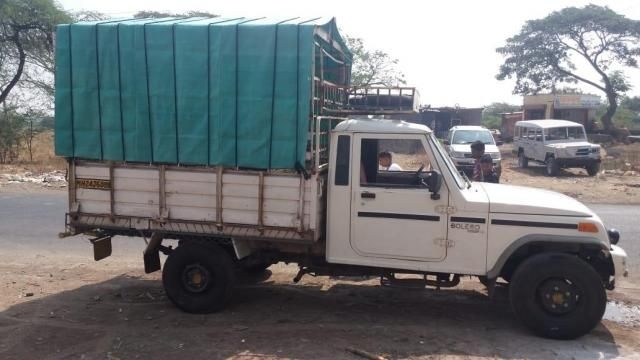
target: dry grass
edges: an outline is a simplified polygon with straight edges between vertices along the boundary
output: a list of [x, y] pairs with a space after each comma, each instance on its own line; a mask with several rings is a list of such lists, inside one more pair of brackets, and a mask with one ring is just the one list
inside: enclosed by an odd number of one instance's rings
[[640, 142], [627, 145], [616, 145], [605, 148], [605, 152], [602, 165], [603, 168], [608, 170], [613, 169], [628, 169], [628, 168], [640, 170]]
[[54, 149], [54, 136], [53, 131], [46, 131], [35, 136], [32, 143], [33, 161], [30, 161], [29, 154], [26, 144], [22, 147], [17, 163], [0, 165], [0, 172], [9, 173], [19, 173], [27, 171], [35, 173], [40, 173], [49, 172], [55, 170], [66, 170], [66, 162], [64, 158], [55, 156]]

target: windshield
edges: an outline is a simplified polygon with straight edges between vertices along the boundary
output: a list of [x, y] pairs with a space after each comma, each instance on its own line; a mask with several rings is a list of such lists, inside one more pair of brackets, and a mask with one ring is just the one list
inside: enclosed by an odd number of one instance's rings
[[580, 126], [572, 126], [568, 127], [560, 127], [544, 129], [544, 133], [546, 141], [563, 140], [585, 140], [586, 138], [583, 128]]
[[490, 131], [486, 130], [456, 130], [453, 135], [452, 144], [469, 144], [479, 140], [485, 144], [494, 144], [494, 139]]
[[[446, 162], [446, 166], [454, 178], [459, 188], [463, 189], [465, 181], [455, 169], [456, 168], [451, 159], [447, 154], [442, 146], [436, 137], [432, 133], [429, 137], [431, 141], [430, 142], [435, 148], [438, 153], [440, 158]], [[442, 168], [441, 171], [445, 171]]]

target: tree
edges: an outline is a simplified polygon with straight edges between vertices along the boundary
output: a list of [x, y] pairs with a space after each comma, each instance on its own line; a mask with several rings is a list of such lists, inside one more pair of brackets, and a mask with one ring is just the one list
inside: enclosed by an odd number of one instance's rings
[[[629, 19], [613, 11], [607, 7], [589, 5], [582, 8], [570, 7], [554, 12], [542, 19], [527, 21], [519, 33], [506, 41], [506, 45], [496, 50], [507, 58], [500, 67], [497, 79], [515, 78], [516, 82], [513, 94], [534, 94], [544, 90], [554, 90], [557, 84], [566, 83], [583, 83], [592, 86], [605, 93], [608, 103], [607, 109], [600, 119], [607, 132], [614, 133], [615, 127], [612, 120], [618, 106], [618, 98], [631, 88], [620, 68], [625, 66], [636, 68], [638, 64], [637, 59], [640, 55], [640, 21]], [[587, 68], [594, 71], [596, 80], [581, 72], [576, 60], [580, 60]]]
[[[45, 59], [51, 59], [53, 52], [53, 33], [56, 24], [69, 21], [70, 17], [52, 0], [1, 0], [0, 5], [0, 104], [5, 102], [9, 94], [16, 86], [27, 70], [32, 74], [31, 79], [36, 79], [38, 72], [52, 72], [52, 61], [41, 61]], [[34, 80], [34, 85], [39, 85]]]
[[482, 113], [482, 124], [488, 128], [499, 128], [501, 123], [501, 113], [509, 113], [522, 110], [520, 106], [501, 102], [495, 102], [487, 106], [486, 106]]
[[0, 164], [13, 162], [18, 158], [20, 146], [21, 146], [24, 134], [26, 120], [25, 117], [17, 112], [15, 107], [5, 103], [1, 106], [0, 113]]
[[627, 107], [629, 109], [635, 112], [640, 114], [640, 96], [636, 96], [634, 97], [623, 97], [621, 102], [621, 106]]
[[[623, 126], [632, 129], [640, 129], [640, 97], [628, 97], [624, 96], [621, 100], [618, 108], [613, 118], [613, 122], [619, 126]], [[598, 115], [604, 114], [606, 111], [606, 106], [603, 106], [596, 111]]]
[[379, 50], [370, 50], [366, 48], [362, 39], [346, 36], [346, 42], [353, 54], [352, 74], [351, 82], [354, 87], [383, 86], [400, 86], [406, 83], [404, 74], [397, 69], [398, 60], [393, 58], [386, 52]]

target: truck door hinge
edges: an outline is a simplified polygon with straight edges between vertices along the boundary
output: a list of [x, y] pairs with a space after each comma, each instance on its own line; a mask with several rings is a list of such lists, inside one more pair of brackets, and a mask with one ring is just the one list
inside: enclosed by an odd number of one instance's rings
[[439, 205], [435, 207], [435, 211], [442, 214], [452, 214], [456, 212], [456, 208], [452, 206], [440, 205]]
[[453, 240], [441, 239], [435, 239], [434, 242], [437, 246], [449, 248], [451, 248], [455, 246], [455, 242]]

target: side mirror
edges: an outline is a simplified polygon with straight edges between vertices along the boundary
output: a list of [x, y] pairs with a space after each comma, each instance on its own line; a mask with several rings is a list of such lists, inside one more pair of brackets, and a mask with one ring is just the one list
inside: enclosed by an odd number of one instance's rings
[[445, 145], [450, 145], [450, 141], [448, 140], [444, 140], [443, 143]]
[[496, 145], [499, 146], [504, 144], [504, 142], [502, 141], [496, 141]]
[[429, 174], [425, 181], [422, 183], [428, 188], [431, 193], [431, 200], [439, 200], [440, 196], [439, 192], [441, 188], [442, 184], [442, 177], [439, 172], [434, 170], [427, 173]]

